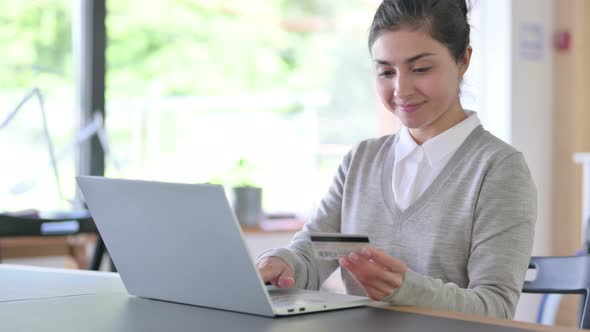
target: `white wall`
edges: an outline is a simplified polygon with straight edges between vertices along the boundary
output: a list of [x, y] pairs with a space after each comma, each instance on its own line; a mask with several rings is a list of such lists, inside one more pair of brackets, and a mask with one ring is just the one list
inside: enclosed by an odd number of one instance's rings
[[[523, 152], [530, 168], [538, 190], [539, 205], [534, 253], [539, 256], [550, 253], [549, 220], [550, 216], [551, 154], [552, 70], [551, 37], [553, 0], [478, 0], [472, 11], [472, 44], [474, 48], [473, 61], [466, 78], [467, 94], [467, 105], [471, 104], [477, 110], [485, 128]], [[541, 45], [539, 51], [530, 45]]]
[[[527, 160], [538, 189], [538, 216], [535, 240], [534, 255], [550, 255], [551, 180], [552, 130], [551, 121], [553, 104], [552, 97], [552, 49], [551, 38], [553, 29], [552, 0], [514, 0], [512, 17], [513, 21], [512, 80], [512, 110], [511, 143], [523, 152]], [[540, 40], [542, 48], [538, 54], [539, 58], [532, 58], [526, 53], [531, 53], [524, 44], [530, 43], [536, 33], [531, 31], [531, 26], [533, 30], [540, 29]]]
[[[479, 115], [485, 128], [523, 152], [537, 187], [538, 195], [538, 212], [533, 255], [550, 255], [551, 179], [551, 157], [552, 69], [552, 50], [551, 39], [553, 28], [553, 0], [476, 0], [472, 12], [472, 43], [474, 51], [470, 76], [466, 77], [466, 85], [475, 97], [474, 108], [479, 111]], [[522, 295], [517, 312], [517, 319], [521, 320], [534, 321], [539, 297], [532, 295]]]
[[510, 132], [511, 124], [511, 72], [512, 66], [510, 50], [511, 30], [512, 25], [511, 18], [511, 0], [480, 0], [475, 2], [470, 14], [471, 34], [471, 44], [473, 48], [473, 53], [470, 67], [465, 80], [466, 86], [469, 90], [469, 94], [473, 95], [474, 103], [473, 109], [477, 111], [482, 123], [486, 129], [505, 141], [510, 142], [511, 138]]

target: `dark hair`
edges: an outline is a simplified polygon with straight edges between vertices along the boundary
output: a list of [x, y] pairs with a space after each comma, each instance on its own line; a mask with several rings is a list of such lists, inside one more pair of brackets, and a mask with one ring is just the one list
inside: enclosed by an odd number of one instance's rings
[[466, 0], [383, 0], [376, 12], [370, 29], [368, 45], [370, 50], [375, 41], [383, 31], [395, 31], [403, 28], [416, 29], [414, 30], [425, 28], [432, 38], [446, 46], [455, 60], [459, 62], [464, 56], [470, 41], [470, 28], [467, 18], [468, 10]]

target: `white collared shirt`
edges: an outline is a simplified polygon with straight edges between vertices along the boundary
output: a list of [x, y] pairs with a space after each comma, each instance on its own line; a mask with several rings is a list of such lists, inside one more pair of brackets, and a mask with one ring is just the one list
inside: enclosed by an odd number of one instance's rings
[[395, 148], [395, 159], [393, 168], [392, 187], [396, 203], [401, 210], [408, 208], [416, 199], [422, 195], [446, 165], [454, 153], [474, 129], [478, 127], [481, 123], [475, 112], [465, 110], [467, 118], [449, 129], [425, 142], [420, 146], [414, 140], [405, 126], [400, 129], [398, 141]]

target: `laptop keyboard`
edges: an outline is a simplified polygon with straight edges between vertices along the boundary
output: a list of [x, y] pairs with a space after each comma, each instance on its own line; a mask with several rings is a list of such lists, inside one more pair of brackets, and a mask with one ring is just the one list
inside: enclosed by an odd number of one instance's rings
[[305, 304], [322, 303], [326, 302], [325, 298], [320, 297], [315, 294], [305, 293], [301, 294], [274, 294], [270, 296], [271, 301], [273, 305], [277, 305], [284, 306], [288, 305]]
[[276, 295], [270, 297], [271, 301], [273, 305], [283, 305], [294, 304], [298, 301], [297, 300], [295, 295]]

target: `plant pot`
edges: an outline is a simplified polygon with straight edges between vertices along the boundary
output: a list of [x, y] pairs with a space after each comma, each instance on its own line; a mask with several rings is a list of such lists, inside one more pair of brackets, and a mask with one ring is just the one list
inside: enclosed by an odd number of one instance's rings
[[262, 188], [256, 187], [245, 186], [243, 187], [233, 187], [233, 209], [240, 223], [245, 226], [258, 226], [263, 217], [262, 208]]

